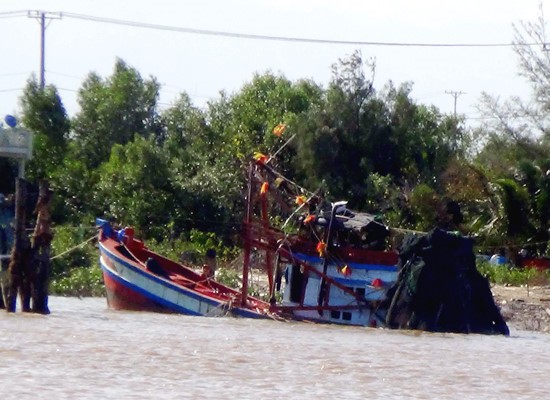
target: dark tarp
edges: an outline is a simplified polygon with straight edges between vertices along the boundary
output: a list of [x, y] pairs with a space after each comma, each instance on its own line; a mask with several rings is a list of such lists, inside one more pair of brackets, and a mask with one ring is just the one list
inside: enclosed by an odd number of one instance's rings
[[386, 322], [388, 327], [398, 329], [416, 329], [440, 332], [497, 334], [509, 335], [509, 330], [498, 308], [494, 302], [488, 281], [477, 271], [473, 249], [473, 239], [455, 235], [439, 229], [435, 229], [425, 236], [410, 236], [406, 238], [400, 251], [399, 262], [400, 270], [397, 281], [389, 291], [386, 300], [387, 313]]

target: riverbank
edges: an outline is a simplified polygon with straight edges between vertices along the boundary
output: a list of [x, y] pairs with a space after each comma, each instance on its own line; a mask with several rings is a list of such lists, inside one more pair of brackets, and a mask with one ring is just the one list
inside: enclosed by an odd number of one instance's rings
[[528, 330], [541, 332], [550, 333], [550, 285], [540, 286], [525, 286], [519, 287], [515, 286], [493, 285], [491, 289], [496, 303], [499, 307], [504, 318], [512, 329]]

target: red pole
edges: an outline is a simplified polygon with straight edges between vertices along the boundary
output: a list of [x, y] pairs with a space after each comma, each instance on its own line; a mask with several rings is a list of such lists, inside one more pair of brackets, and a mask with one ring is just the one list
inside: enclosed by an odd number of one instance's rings
[[[263, 234], [268, 234], [269, 222], [267, 196], [267, 191], [265, 192], [262, 191], [261, 196], [262, 223], [263, 227]], [[266, 272], [268, 277], [269, 289], [270, 294], [274, 293], [273, 291], [274, 287], [273, 276], [273, 266], [271, 249], [267, 247], [265, 251], [266, 257]]]
[[242, 275], [242, 287], [241, 306], [245, 307], [247, 306], [248, 288], [248, 278], [250, 263], [251, 245], [250, 228], [252, 209], [252, 196], [253, 192], [252, 188], [253, 170], [253, 165], [251, 162], [249, 165], [248, 181], [246, 203], [246, 213], [244, 225], [244, 230], [243, 234], [244, 238], [243, 266]]

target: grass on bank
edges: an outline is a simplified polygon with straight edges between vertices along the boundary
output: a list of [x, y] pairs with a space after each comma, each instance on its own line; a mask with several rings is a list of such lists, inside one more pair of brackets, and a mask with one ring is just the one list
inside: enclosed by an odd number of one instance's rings
[[477, 268], [480, 273], [487, 278], [488, 278], [491, 283], [500, 285], [521, 286], [541, 286], [550, 284], [550, 270], [543, 271], [533, 268], [518, 268], [509, 264], [499, 265], [493, 265], [488, 262], [478, 260], [477, 264]]

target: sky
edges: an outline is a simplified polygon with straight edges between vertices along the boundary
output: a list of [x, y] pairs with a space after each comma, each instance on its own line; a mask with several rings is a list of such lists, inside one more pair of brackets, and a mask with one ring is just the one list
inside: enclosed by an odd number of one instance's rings
[[[27, 15], [26, 10], [46, 11], [49, 18], [45, 38], [45, 83], [56, 85], [70, 117], [78, 112], [77, 91], [90, 71], [107, 78], [112, 72], [116, 59], [121, 58], [145, 77], [153, 76], [162, 84], [160, 104], [163, 109], [170, 106], [182, 91], [188, 93], [197, 106], [204, 106], [208, 100], [218, 99], [221, 89], [231, 94], [237, 91], [257, 73], [273, 72], [291, 80], [310, 79], [326, 87], [331, 80], [331, 65], [359, 49], [364, 59], [374, 58], [376, 62], [374, 87], [380, 91], [390, 79], [396, 85], [413, 82], [412, 97], [421, 104], [436, 105], [442, 113], [453, 113], [456, 99], [456, 111], [473, 124], [481, 118], [476, 108], [482, 91], [504, 99], [511, 96], [530, 97], [529, 84], [518, 75], [518, 59], [511, 47], [443, 47], [379, 46], [363, 44], [313, 43], [249, 39], [217, 35], [205, 35], [111, 24], [80, 18], [99, 17], [172, 27], [264, 36], [317, 39], [347, 42], [425, 43], [454, 44], [511, 43], [514, 37], [513, 24], [538, 19], [540, 0], [345, 0], [150, 0], [0, 0], [0, 116], [19, 113], [19, 98], [27, 80], [34, 72], [38, 78], [40, 66], [40, 23]], [[5, 14], [13, 11], [25, 11], [20, 14]], [[543, 11], [550, 6], [542, 2]]]

